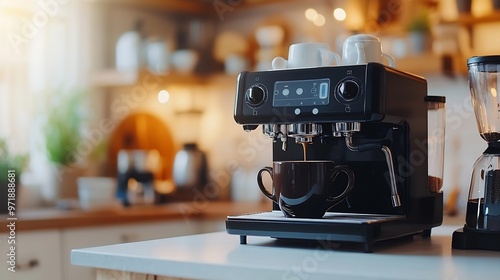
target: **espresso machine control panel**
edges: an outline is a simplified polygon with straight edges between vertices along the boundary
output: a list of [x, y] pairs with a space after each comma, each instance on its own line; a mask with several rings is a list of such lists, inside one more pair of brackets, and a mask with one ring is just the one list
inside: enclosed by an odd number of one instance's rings
[[238, 84], [235, 108], [235, 121], [241, 124], [256, 124], [302, 122], [315, 121], [313, 122], [354, 120], [359, 121], [374, 121], [382, 119], [385, 112], [381, 101], [384, 91], [383, 79], [385, 66], [375, 63], [364, 65], [322, 67], [311, 69], [290, 69], [278, 71], [246, 72], [241, 73], [238, 79]]

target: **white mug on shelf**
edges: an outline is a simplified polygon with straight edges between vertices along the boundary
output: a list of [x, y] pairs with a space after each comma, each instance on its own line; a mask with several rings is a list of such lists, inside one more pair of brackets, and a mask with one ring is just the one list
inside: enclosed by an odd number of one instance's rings
[[384, 63], [384, 58], [388, 63], [390, 67], [395, 67], [395, 61], [393, 57], [389, 55], [382, 52], [382, 48], [381, 43], [378, 37], [372, 35], [366, 34], [359, 34], [348, 37], [344, 42], [342, 52], [342, 65], [365, 64], [371, 62]]
[[326, 66], [331, 65], [335, 61], [336, 65], [340, 64], [340, 56], [334, 52], [330, 50], [329, 44], [324, 43], [300, 43], [296, 44], [292, 44], [289, 48], [288, 61], [281, 57], [276, 57], [272, 62], [272, 66], [273, 70], [292, 68], [317, 67], [322, 66]]

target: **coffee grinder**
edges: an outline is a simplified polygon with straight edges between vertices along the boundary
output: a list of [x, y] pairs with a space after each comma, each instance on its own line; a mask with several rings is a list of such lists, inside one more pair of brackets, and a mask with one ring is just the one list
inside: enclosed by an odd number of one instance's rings
[[147, 204], [153, 204], [155, 201], [154, 176], [159, 160], [159, 153], [155, 150], [120, 150], [118, 154], [117, 167], [117, 197], [124, 206]]
[[304, 160], [303, 144], [307, 147], [307, 160], [331, 160], [338, 164], [347, 165], [354, 171], [355, 177], [354, 187], [346, 198], [332, 208], [321, 219], [287, 218], [280, 212], [277, 204], [273, 203], [272, 211], [238, 216], [229, 216], [226, 221], [226, 229], [229, 234], [240, 235], [240, 243], [245, 244], [248, 236], [266, 236], [286, 240], [299, 239], [362, 243], [365, 252], [372, 252], [373, 242], [418, 234], [429, 236], [432, 228], [442, 223], [443, 203], [443, 193], [430, 191], [428, 163], [428, 132], [427, 83], [424, 78], [377, 63], [367, 63], [355, 65], [315, 67], [256, 72], [244, 72], [239, 75], [235, 103], [234, 119], [248, 131], [255, 130], [260, 124], [264, 133], [273, 139], [273, 161]]
[[469, 58], [467, 62], [468, 66], [469, 86], [474, 110], [480, 135], [488, 144], [487, 148], [474, 164], [471, 179], [466, 212], [466, 219], [464, 227], [453, 233], [452, 248], [463, 249], [473, 249], [500, 250], [500, 111], [499, 107], [500, 101], [498, 94], [500, 90], [500, 56], [479, 56]]

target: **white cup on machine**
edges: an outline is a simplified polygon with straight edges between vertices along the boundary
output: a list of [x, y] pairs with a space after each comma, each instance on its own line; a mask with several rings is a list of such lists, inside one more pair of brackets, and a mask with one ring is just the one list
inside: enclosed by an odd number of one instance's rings
[[289, 48], [288, 61], [282, 57], [273, 58], [272, 65], [273, 70], [277, 70], [295, 68], [315, 67], [332, 65], [334, 61], [338, 66], [340, 63], [340, 56], [336, 53], [330, 50], [329, 44], [324, 43], [300, 43], [296, 44], [292, 44]]
[[385, 59], [390, 67], [395, 67], [395, 59], [391, 56], [387, 54], [383, 53], [381, 43], [379, 38], [375, 36], [367, 34], [359, 34], [348, 37], [343, 43], [342, 56], [342, 65], [346, 65], [365, 64], [371, 62], [375, 62], [384, 64]]

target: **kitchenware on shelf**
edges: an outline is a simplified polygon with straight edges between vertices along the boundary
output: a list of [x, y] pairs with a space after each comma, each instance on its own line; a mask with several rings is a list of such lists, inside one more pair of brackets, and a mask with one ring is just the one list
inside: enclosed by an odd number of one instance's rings
[[117, 71], [128, 72], [133, 72], [138, 70], [145, 65], [144, 45], [143, 38], [141, 32], [141, 28], [142, 24], [139, 20], [135, 25], [134, 30], [126, 32], [120, 36], [116, 44], [115, 57], [115, 63]]
[[207, 182], [207, 161], [205, 153], [199, 149], [196, 143], [186, 143], [181, 150], [178, 151], [175, 156], [173, 168], [173, 177], [177, 192], [182, 192], [191, 191], [197, 188], [199, 189], [204, 187]]
[[167, 72], [170, 68], [170, 61], [171, 51], [169, 46], [166, 40], [157, 37], [155, 38], [149, 38], [146, 42], [146, 53], [147, 65], [149, 69], [156, 73], [163, 73]]
[[281, 46], [285, 38], [285, 31], [283, 27], [279, 25], [266, 25], [260, 27], [256, 29], [255, 34], [255, 38], [260, 48], [275, 48]]
[[500, 97], [498, 93], [500, 89], [500, 55], [492, 56], [477, 56], [467, 59], [470, 93], [480, 136], [487, 142], [488, 146], [481, 156], [476, 161], [473, 167], [468, 197], [465, 221], [465, 226], [453, 233], [452, 248], [463, 249], [475, 249], [500, 250], [500, 113], [499, 109]]
[[289, 47], [288, 60], [287, 60], [282, 57], [273, 58], [272, 65], [273, 70], [277, 70], [297, 68], [311, 67], [328, 66], [335, 62], [338, 66], [340, 63], [340, 56], [331, 50], [329, 45], [325, 43], [297, 43], [299, 44], [294, 44]]
[[239, 56], [244, 57], [247, 55], [249, 48], [249, 44], [246, 38], [242, 35], [238, 33], [230, 31], [224, 31], [217, 35], [214, 41], [213, 54], [214, 58], [219, 62], [223, 63], [231, 56]]
[[224, 60], [225, 70], [226, 74], [233, 75], [239, 74], [240, 73], [248, 69], [249, 65], [248, 61], [245, 57], [238, 55], [230, 55]]
[[371, 62], [384, 63], [384, 59], [388, 61], [388, 65], [395, 68], [395, 62], [394, 58], [389, 55], [382, 52], [382, 46], [379, 38], [375, 36], [367, 34], [358, 34], [349, 37], [345, 40], [343, 45], [342, 52], [342, 65], [346, 65], [365, 64]]
[[171, 59], [171, 63], [175, 71], [182, 74], [190, 74], [194, 71], [199, 59], [198, 53], [194, 50], [186, 49], [180, 49], [182, 50], [177, 50], [172, 54]]

